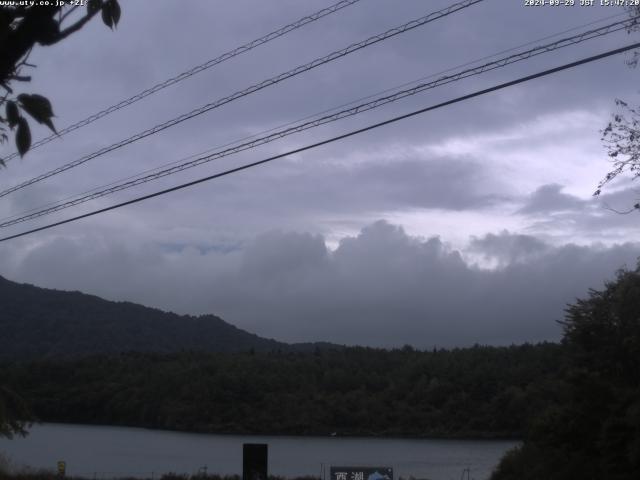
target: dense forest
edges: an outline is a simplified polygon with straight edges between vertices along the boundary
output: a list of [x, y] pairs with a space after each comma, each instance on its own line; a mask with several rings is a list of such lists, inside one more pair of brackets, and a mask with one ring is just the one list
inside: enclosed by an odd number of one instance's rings
[[436, 436], [451, 437], [518, 437], [522, 435], [529, 419], [552, 400], [557, 391], [557, 376], [564, 358], [562, 349], [557, 343], [506, 347], [477, 347], [453, 350], [417, 351], [409, 347], [391, 351], [366, 348], [318, 349], [311, 353], [292, 352], [198, 353], [186, 352], [171, 354], [134, 353], [73, 359], [0, 364], [0, 377], [24, 396], [36, 418], [44, 421], [137, 426], [207, 432], [307, 434]]

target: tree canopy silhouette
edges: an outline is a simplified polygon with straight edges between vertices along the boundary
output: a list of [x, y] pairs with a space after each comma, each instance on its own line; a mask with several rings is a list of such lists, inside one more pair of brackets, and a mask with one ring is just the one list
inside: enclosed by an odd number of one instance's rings
[[[109, 28], [115, 28], [120, 20], [121, 12], [118, 0], [87, 0], [85, 13], [80, 14], [80, 6], [67, 3], [56, 7], [52, 1], [51, 5], [7, 6], [0, 6], [0, 86], [5, 92], [0, 98], [0, 143], [8, 141], [10, 132], [15, 132], [15, 144], [20, 155], [24, 156], [31, 146], [31, 135], [28, 118], [45, 125], [55, 132], [55, 128], [52, 119], [54, 115], [51, 102], [41, 94], [14, 93], [14, 83], [31, 81], [31, 76], [24, 73], [35, 65], [28, 63], [29, 55], [35, 46], [51, 46], [63, 40], [82, 29], [93, 17], [100, 13], [103, 21]], [[0, 157], [0, 164], [4, 165], [4, 161]]]
[[640, 479], [640, 356], [640, 263], [634, 271], [620, 270], [615, 281], [607, 283], [602, 291], [591, 290], [588, 298], [580, 300], [568, 308], [564, 326], [563, 342], [569, 356], [555, 404], [549, 405], [532, 423], [523, 445], [507, 454], [494, 475], [492, 480], [564, 479], [573, 478], [607, 480]]
[[[606, 185], [624, 173], [631, 173], [633, 180], [640, 176], [640, 110], [617, 98], [615, 102], [617, 110], [612, 116], [610, 121], [602, 132], [602, 140], [606, 148], [613, 167], [599, 183], [594, 195], [599, 196]], [[629, 34], [640, 30], [640, 6], [627, 7], [632, 21], [628, 30]], [[627, 62], [630, 67], [635, 68], [640, 60], [640, 52], [636, 51], [632, 59]], [[630, 213], [636, 210], [640, 210], [640, 202], [636, 202], [630, 209], [617, 213]]]

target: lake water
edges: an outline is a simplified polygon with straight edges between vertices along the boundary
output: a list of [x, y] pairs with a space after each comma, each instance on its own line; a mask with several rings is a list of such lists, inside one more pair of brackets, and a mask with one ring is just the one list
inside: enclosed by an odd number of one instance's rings
[[310, 475], [320, 477], [323, 469], [327, 480], [330, 466], [393, 466], [395, 478], [412, 476], [420, 479], [445, 480], [460, 480], [464, 469], [470, 468], [469, 479], [486, 480], [504, 452], [517, 443], [512, 441], [462, 440], [433, 440], [366, 438], [264, 436], [194, 434], [134, 428], [56, 424], [34, 425], [27, 438], [0, 439], [0, 453], [9, 459], [13, 466], [54, 469], [58, 460], [67, 461], [67, 475], [80, 475], [98, 479], [114, 478], [118, 476], [153, 477], [158, 478], [159, 474], [170, 472], [193, 474], [206, 465], [208, 473], [231, 474], [242, 474], [242, 443], [267, 443], [269, 447], [269, 473], [288, 477]]

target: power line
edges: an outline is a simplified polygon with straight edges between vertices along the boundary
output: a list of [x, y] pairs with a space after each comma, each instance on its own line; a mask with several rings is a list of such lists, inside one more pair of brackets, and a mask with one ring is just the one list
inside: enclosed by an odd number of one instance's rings
[[49, 214], [154, 180], [169, 175], [236, 153], [256, 147], [298, 132], [364, 112], [432, 88], [498, 68], [548, 52], [627, 28], [634, 19], [630, 19], [595, 29], [514, 55], [471, 69], [424, 84], [348, 109], [261, 138], [209, 155], [143, 177], [139, 175], [130, 177], [136, 179], [119, 184], [113, 182], [101, 190], [94, 189], [88, 192], [71, 197], [74, 200], [57, 202], [38, 209], [34, 209], [22, 216], [14, 215], [11, 220], [0, 223], [0, 227], [6, 227]]
[[367, 95], [319, 112], [312, 114], [245, 136], [188, 156], [180, 158], [123, 178], [118, 179], [106, 184], [92, 188], [83, 192], [41, 205], [16, 214], [6, 216], [0, 219], [0, 222], [12, 219], [89, 194], [103, 188], [109, 187], [134, 178], [204, 155], [219, 149], [243, 142], [280, 129], [305, 121], [372, 98], [387, 93], [454, 71], [460, 68], [476, 64], [482, 61], [532, 45], [561, 35], [579, 30], [618, 17], [628, 17], [628, 11], [609, 15], [587, 23], [578, 25], [507, 49], [450, 67], [446, 69]]
[[0, 223], [0, 229], [53, 213], [164, 177], [231, 155], [254, 148], [290, 135], [368, 111], [427, 90], [510, 65], [533, 57], [625, 29], [637, 19], [633, 18], [590, 30], [540, 46], [472, 68], [467, 69], [451, 75], [441, 77], [434, 81], [422, 84], [349, 108], [291, 127], [287, 128], [253, 140], [146, 175], [140, 174], [122, 183], [113, 182], [100, 190], [96, 189], [76, 196], [69, 200], [55, 203], [51, 206], [40, 207], [20, 216], [15, 216]]
[[0, 242], [6, 241], [93, 216], [183, 189], [254, 167], [291, 155], [299, 153], [344, 139], [424, 113], [468, 100], [489, 93], [549, 75], [631, 50], [640, 47], [640, 42], [638, 42], [550, 69], [503, 83], [424, 108], [380, 122], [337, 136], [260, 160], [192, 181], [117, 204], [63, 220], [6, 237], [0, 238]]
[[[335, 4], [311, 14], [243, 45], [218, 56], [155, 85], [113, 105], [62, 129], [57, 132], [34, 143], [30, 149], [32, 150], [66, 134], [90, 124], [112, 113], [135, 103], [163, 89], [176, 84], [188, 78], [235, 57], [267, 43], [315, 21], [356, 3], [361, 0], [341, 0]], [[4, 158], [5, 162], [17, 157], [19, 153], [15, 152]]]
[[90, 160], [149, 136], [243, 97], [330, 62], [372, 45], [429, 23], [471, 6], [485, 0], [464, 0], [441, 10], [429, 14], [396, 27], [357, 43], [353, 44], [273, 77], [193, 110], [125, 139], [33, 178], [15, 186], [0, 192], [0, 198], [11, 193], [85, 163]]
[[640, 17], [628, 18], [628, 12], [623, 12], [599, 18], [590, 22], [572, 27], [568, 29], [514, 46], [477, 59], [453, 66], [435, 73], [376, 92], [319, 112], [263, 130], [259, 132], [239, 138], [194, 154], [174, 160], [129, 176], [115, 180], [109, 183], [98, 186], [77, 194], [71, 195], [59, 200], [50, 202], [13, 215], [9, 215], [0, 219], [1, 222], [23, 216], [52, 206], [56, 206], [70, 200], [96, 192], [100, 189], [107, 188], [152, 172], [156, 172], [164, 168], [184, 162], [210, 153], [216, 150], [240, 143], [296, 124], [346, 107], [415, 84], [480, 62], [553, 38], [615, 18], [624, 17], [628, 20], [636, 20]]

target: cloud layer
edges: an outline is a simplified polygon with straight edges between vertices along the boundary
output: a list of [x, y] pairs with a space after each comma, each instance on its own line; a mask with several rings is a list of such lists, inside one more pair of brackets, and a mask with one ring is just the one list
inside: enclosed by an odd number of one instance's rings
[[[640, 244], [625, 244], [606, 247], [566, 245], [557, 248], [533, 237], [502, 232], [472, 239], [464, 252], [454, 249], [437, 237], [423, 238], [410, 236], [400, 227], [381, 220], [364, 227], [357, 236], [343, 238], [335, 250], [329, 249], [322, 235], [275, 231], [262, 234], [242, 246], [211, 245], [199, 247], [150, 244], [138, 247], [108, 242], [90, 235], [74, 240], [60, 238], [33, 249], [26, 255], [3, 259], [5, 265], [14, 264], [4, 274], [13, 279], [26, 280], [45, 286], [80, 290], [120, 300], [131, 300], [184, 313], [215, 313], [237, 325], [261, 335], [287, 341], [324, 340], [341, 343], [392, 347], [409, 344], [419, 347], [517, 343], [559, 339], [560, 331], [556, 321], [562, 319], [564, 307], [593, 288], [598, 288], [622, 266], [634, 267], [640, 251]], [[468, 259], [474, 256], [492, 262], [497, 268], [480, 268]]]

